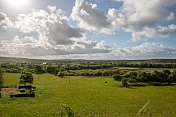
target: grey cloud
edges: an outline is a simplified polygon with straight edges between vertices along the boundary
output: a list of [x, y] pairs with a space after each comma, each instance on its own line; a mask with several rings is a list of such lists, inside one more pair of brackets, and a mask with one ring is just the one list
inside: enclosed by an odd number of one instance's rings
[[75, 5], [72, 10], [72, 12], [71, 16], [73, 20], [75, 20], [79, 21], [79, 26], [82, 28], [90, 30], [97, 31], [105, 33], [112, 33], [113, 31], [110, 19], [106, 16], [105, 12], [102, 11], [97, 8], [95, 4], [88, 4], [86, 1], [82, 0], [76, 0]]
[[74, 41], [70, 38], [82, 38], [83, 36], [83, 32], [81, 30], [72, 28], [73, 27], [70, 27], [65, 19], [59, 19], [58, 17], [57, 21], [53, 22], [51, 22], [47, 21], [46, 24], [47, 32], [46, 36], [48, 37], [49, 42], [53, 43], [51, 42], [53, 42], [57, 45], [73, 45], [74, 43]]

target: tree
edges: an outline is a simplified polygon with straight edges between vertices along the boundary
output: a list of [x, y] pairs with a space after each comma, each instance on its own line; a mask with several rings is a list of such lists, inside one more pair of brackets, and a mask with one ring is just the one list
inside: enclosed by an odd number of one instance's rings
[[48, 66], [47, 68], [47, 72], [51, 74], [57, 75], [58, 73], [58, 71], [56, 67], [52, 66]]
[[169, 85], [172, 81], [172, 78], [170, 74], [171, 74], [170, 70], [166, 69], [164, 71], [163, 69], [163, 74], [164, 82], [168, 82]]
[[33, 78], [32, 73], [28, 72], [22, 72], [20, 79], [20, 84], [24, 84], [28, 83], [32, 84], [33, 82]]
[[1, 89], [3, 85], [3, 75], [4, 73], [2, 68], [0, 66], [0, 99], [1, 97]]
[[137, 79], [139, 82], [147, 82], [151, 80], [151, 73], [148, 73], [144, 71], [140, 71], [138, 74]]
[[38, 74], [42, 74], [43, 72], [42, 67], [40, 65], [36, 65], [35, 68], [35, 73]]

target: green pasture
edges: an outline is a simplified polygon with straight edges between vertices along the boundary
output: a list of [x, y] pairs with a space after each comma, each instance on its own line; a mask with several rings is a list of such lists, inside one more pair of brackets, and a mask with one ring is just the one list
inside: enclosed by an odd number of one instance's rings
[[[113, 77], [83, 77], [79, 76], [60, 78], [54, 75], [46, 74], [38, 75], [34, 74], [34, 83], [36, 87], [36, 97], [32, 98], [16, 98], [2, 97], [0, 100], [0, 117], [37, 117], [58, 117], [61, 110], [61, 105], [65, 104], [72, 108], [75, 115], [79, 117], [134, 117], [139, 116], [154, 117], [176, 117], [176, 86], [154, 86], [140, 87], [124, 88], [120, 87], [121, 82], [113, 81]], [[19, 82], [19, 78], [20, 74], [13, 74], [7, 73], [4, 77], [4, 84], [16, 84]], [[139, 115], [137, 115], [138, 112], [149, 100], [150, 102], [142, 111]]]

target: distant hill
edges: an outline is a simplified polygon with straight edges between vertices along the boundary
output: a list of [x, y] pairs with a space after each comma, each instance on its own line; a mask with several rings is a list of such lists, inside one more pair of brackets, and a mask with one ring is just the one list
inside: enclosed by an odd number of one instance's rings
[[38, 64], [42, 63], [50, 61], [49, 60], [35, 59], [19, 58], [9, 57], [0, 57], [0, 63], [40, 63]]
[[0, 63], [31, 63], [36, 64], [51, 63], [66, 63], [77, 62], [75, 63], [84, 62], [93, 62], [93, 61], [97, 63], [100, 62], [111, 62], [109, 61], [115, 62], [113, 61], [122, 62], [143, 62], [158, 63], [176, 63], [176, 59], [156, 59], [140, 60], [87, 60], [79, 59], [73, 60], [69, 59], [53, 60], [36, 59], [21, 58], [9, 57], [0, 57]]

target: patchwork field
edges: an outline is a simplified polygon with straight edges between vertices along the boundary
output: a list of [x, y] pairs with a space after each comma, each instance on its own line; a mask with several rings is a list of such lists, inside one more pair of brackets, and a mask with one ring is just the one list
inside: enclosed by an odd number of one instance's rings
[[[48, 74], [44, 74], [40, 75], [33, 74], [34, 78], [34, 86], [36, 86], [36, 97], [32, 98], [9, 98], [7, 94], [3, 96], [0, 100], [0, 117], [19, 117], [26, 116], [24, 117], [44, 116], [48, 117], [59, 116], [59, 113], [62, 109], [62, 104], [65, 104], [73, 109], [73, 113], [77, 116], [84, 117], [84, 116], [107, 117], [111, 117], [126, 116], [135, 117], [141, 108], [149, 101], [149, 103], [142, 111], [138, 116], [150, 116], [162, 117], [160, 116], [175, 117], [176, 115], [176, 86], [152, 86], [142, 87], [124, 88], [120, 87], [121, 82], [113, 81], [113, 77], [85, 77], [79, 76], [60, 78], [56, 76]], [[18, 84], [20, 74], [6, 73], [4, 77], [5, 81], [3, 82], [6, 84]]]

